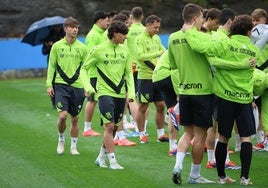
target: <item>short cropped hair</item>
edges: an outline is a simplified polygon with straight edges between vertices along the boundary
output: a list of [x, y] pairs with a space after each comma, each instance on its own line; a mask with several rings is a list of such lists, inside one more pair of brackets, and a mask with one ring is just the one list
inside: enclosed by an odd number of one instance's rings
[[252, 21], [252, 17], [246, 14], [242, 15], [240, 15], [236, 17], [232, 23], [230, 33], [230, 35], [242, 35], [247, 36], [248, 32], [251, 31], [254, 26]]
[[145, 21], [145, 24], [151, 24], [155, 22], [161, 22], [161, 18], [157, 17], [159, 16], [153, 15], [151, 15], [147, 17]]
[[79, 23], [78, 20], [74, 19], [76, 18], [70, 17], [68, 18], [66, 18], [63, 24], [64, 27], [69, 27], [67, 26], [74, 27], [79, 27]]
[[209, 18], [213, 19], [211, 20], [218, 19], [219, 19], [221, 12], [222, 11], [216, 8], [211, 8], [209, 9], [208, 10], [206, 14], [206, 22], [208, 19]]
[[93, 15], [93, 23], [95, 24], [98, 20], [107, 18], [108, 16], [108, 14], [104, 11], [95, 11]]
[[109, 39], [112, 39], [114, 37], [114, 33], [120, 33], [126, 35], [128, 32], [128, 28], [125, 23], [124, 23], [120, 21], [113, 21], [108, 28], [108, 33], [107, 35]]
[[222, 25], [226, 24], [226, 23], [230, 18], [232, 21], [236, 18], [235, 17], [237, 14], [233, 9], [227, 8], [223, 8], [225, 9], [222, 9], [219, 19], [219, 24]]
[[190, 3], [188, 3], [188, 4], [184, 6], [182, 13], [182, 16], [185, 23], [187, 23], [191, 22], [194, 17], [197, 16], [201, 16], [199, 15], [203, 12], [203, 8], [198, 5]]
[[116, 15], [115, 15], [112, 20], [112, 22], [115, 21], [120, 21], [124, 23], [128, 20], [128, 17], [124, 14], [120, 13]]
[[140, 19], [143, 15], [143, 9], [140, 7], [134, 7], [133, 9], [132, 7], [131, 13], [133, 17], [133, 18], [138, 19]]

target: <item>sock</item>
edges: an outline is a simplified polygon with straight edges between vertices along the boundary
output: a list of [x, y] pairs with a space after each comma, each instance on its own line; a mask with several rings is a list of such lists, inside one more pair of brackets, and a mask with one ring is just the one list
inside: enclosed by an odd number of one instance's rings
[[147, 126], [148, 120], [145, 120], [144, 127], [144, 131], [147, 132]]
[[106, 151], [104, 147], [102, 146], [101, 145], [100, 151], [98, 157], [99, 159], [99, 157], [104, 158], [106, 154]]
[[127, 115], [123, 115], [123, 123], [127, 123], [129, 121], [127, 119]]
[[84, 131], [87, 131], [91, 129], [91, 122], [84, 122]]
[[142, 137], [146, 135], [145, 132], [146, 131], [141, 131], [143, 132], [139, 132], [140, 138], [141, 140]]
[[235, 146], [236, 148], [240, 148], [241, 147], [241, 143], [240, 136], [239, 134], [235, 134]]
[[211, 162], [215, 163], [216, 162], [215, 155], [215, 150], [207, 150], [207, 153], [208, 161]]
[[78, 138], [76, 137], [71, 137], [71, 147], [72, 149], [76, 149], [77, 145]]
[[136, 123], [132, 115], [130, 115], [130, 121], [134, 126]]
[[118, 137], [119, 140], [122, 140], [127, 137], [124, 136], [124, 131], [117, 131], [116, 133]]
[[157, 134], [158, 138], [164, 135], [165, 133], [164, 132], [164, 128], [160, 128], [162, 129], [157, 129]]
[[190, 177], [194, 178], [194, 179], [199, 177], [200, 175], [201, 164], [193, 164], [192, 162], [191, 167]]
[[257, 143], [262, 143], [264, 140], [264, 131], [257, 131], [257, 135], [256, 133], [257, 137]]
[[115, 157], [115, 153], [114, 152], [112, 153], [107, 154], [109, 162], [111, 163], [109, 164], [116, 163], [117, 162]]
[[226, 161], [225, 159], [225, 164], [229, 163], [230, 160], [230, 156], [228, 151], [227, 150]]
[[61, 141], [65, 141], [64, 133], [58, 133], [59, 137], [58, 140]]
[[217, 172], [219, 177], [224, 177], [222, 178], [226, 177], [225, 170], [225, 163], [227, 152], [227, 143], [218, 142], [217, 145], [215, 152], [215, 156], [217, 165]]
[[177, 140], [175, 139], [169, 139], [169, 150], [176, 150], [177, 148]]
[[248, 179], [249, 173], [252, 157], [252, 144], [249, 142], [245, 142], [241, 143], [240, 159], [241, 163], [241, 177], [243, 177], [247, 179]]
[[178, 168], [182, 170], [183, 166], [183, 162], [185, 157], [185, 153], [181, 152], [177, 152], [176, 156], [176, 160], [174, 168]]

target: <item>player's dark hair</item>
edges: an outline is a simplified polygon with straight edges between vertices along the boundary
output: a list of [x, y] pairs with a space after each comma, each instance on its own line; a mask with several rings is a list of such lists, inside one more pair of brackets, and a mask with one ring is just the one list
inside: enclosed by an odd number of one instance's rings
[[226, 23], [229, 19], [234, 20], [236, 15], [238, 14], [232, 9], [228, 8], [224, 8], [221, 12], [219, 19], [219, 24], [222, 25], [226, 24]]
[[230, 35], [242, 35], [247, 36], [248, 32], [252, 30], [253, 26], [252, 19], [252, 17], [246, 14], [242, 15], [240, 15], [236, 17], [232, 23], [230, 33]]
[[114, 37], [114, 33], [120, 33], [126, 35], [128, 32], [128, 28], [125, 23], [124, 23], [120, 21], [115, 21], [111, 23], [108, 29], [108, 33], [107, 35], [109, 39], [112, 39]]

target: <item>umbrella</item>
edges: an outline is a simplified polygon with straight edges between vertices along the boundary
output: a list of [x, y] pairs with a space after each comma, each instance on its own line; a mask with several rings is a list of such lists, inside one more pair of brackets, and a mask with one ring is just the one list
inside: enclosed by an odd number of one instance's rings
[[50, 31], [52, 27], [51, 26], [62, 24], [64, 23], [65, 18], [59, 16], [55, 16], [53, 17], [47, 17], [35, 22], [32, 24], [31, 25], [27, 31], [21, 42], [30, 44], [30, 45], [34, 46], [38, 45], [43, 44], [44, 40], [49, 36]]

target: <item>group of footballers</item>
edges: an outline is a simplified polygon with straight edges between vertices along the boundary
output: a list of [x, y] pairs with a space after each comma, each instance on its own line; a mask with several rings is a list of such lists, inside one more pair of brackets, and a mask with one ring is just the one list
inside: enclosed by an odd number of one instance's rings
[[[135, 7], [130, 11], [109, 14], [103, 11], [96, 11], [93, 16], [93, 25], [86, 37], [85, 44], [76, 39], [79, 26], [78, 20], [70, 17], [65, 20], [64, 25], [65, 37], [53, 45], [49, 59], [48, 71], [46, 83], [48, 96], [55, 97], [55, 105], [59, 113], [57, 122], [59, 135], [57, 150], [57, 154], [64, 154], [65, 134], [67, 115], [71, 115], [71, 155], [81, 154], [77, 151], [78, 131], [78, 116], [82, 109], [85, 95], [88, 99], [85, 109], [85, 119], [83, 136], [101, 136], [92, 129], [91, 122], [97, 101], [104, 129], [103, 141], [99, 154], [95, 162], [100, 168], [107, 168], [106, 161], [108, 157], [110, 169], [125, 169], [116, 160], [114, 149], [114, 145], [125, 146], [133, 146], [137, 144], [127, 139], [126, 132], [129, 128], [135, 128], [136, 136], [139, 136], [141, 145], [149, 142], [146, 126], [149, 112], [149, 104], [153, 102], [156, 109], [155, 119], [157, 130], [157, 142], [169, 142], [169, 155], [176, 155], [176, 160], [172, 174], [172, 179], [175, 184], [182, 184], [183, 159], [192, 144], [192, 164], [188, 184], [216, 183], [200, 175], [201, 165], [205, 146], [208, 154], [207, 168], [217, 168], [218, 179], [217, 183], [222, 184], [232, 183], [236, 181], [225, 174], [225, 167], [235, 167], [234, 163], [229, 159], [228, 144], [234, 127], [236, 134], [236, 151], [240, 151], [241, 168], [240, 185], [252, 185], [249, 174], [253, 148], [251, 143], [252, 137], [257, 132], [258, 149], [268, 150], [268, 143], [266, 144], [268, 113], [262, 106], [267, 103], [266, 97], [268, 93], [266, 89], [268, 85], [265, 60], [268, 53], [266, 46], [268, 35], [266, 31], [266, 12], [262, 9], [253, 10], [252, 15], [239, 15], [233, 10], [228, 8], [221, 10], [214, 8], [206, 10], [195, 4], [188, 3], [183, 9], [182, 14], [184, 22], [183, 27], [170, 35], [167, 50], [162, 44], [158, 34], [161, 24], [161, 19], [155, 15], [149, 15], [145, 20], [143, 26], [143, 11], [141, 7]], [[168, 137], [164, 130], [165, 107], [169, 113], [168, 130]], [[133, 126], [126, 126], [127, 122], [123, 120], [128, 110], [133, 120]], [[179, 126], [183, 125], [183, 133], [177, 143]], [[258, 118], [254, 117], [253, 108], [257, 109]]]

